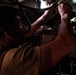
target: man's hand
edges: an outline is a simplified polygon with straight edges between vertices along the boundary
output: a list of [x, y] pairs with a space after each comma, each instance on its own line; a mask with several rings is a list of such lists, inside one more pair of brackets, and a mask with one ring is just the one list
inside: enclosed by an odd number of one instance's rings
[[[46, 20], [47, 21], [52, 17], [54, 16], [56, 12], [55, 13], [55, 8], [54, 7], [50, 9], [45, 11], [43, 15], [43, 16]], [[46, 7], [51, 7], [53, 4], [49, 5]]]
[[72, 10], [72, 7], [70, 5], [61, 3], [61, 4], [58, 5], [58, 10], [61, 17], [62, 18], [70, 18]]

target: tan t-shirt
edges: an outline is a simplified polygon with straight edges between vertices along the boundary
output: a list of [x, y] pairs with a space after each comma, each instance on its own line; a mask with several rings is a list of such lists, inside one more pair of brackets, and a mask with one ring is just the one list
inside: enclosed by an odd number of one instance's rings
[[0, 75], [38, 75], [39, 68], [40, 62], [40, 51], [39, 47], [32, 48], [28, 47], [25, 48], [25, 47], [21, 48], [15, 48], [7, 51], [4, 56], [3, 59], [1, 67], [1, 74]]

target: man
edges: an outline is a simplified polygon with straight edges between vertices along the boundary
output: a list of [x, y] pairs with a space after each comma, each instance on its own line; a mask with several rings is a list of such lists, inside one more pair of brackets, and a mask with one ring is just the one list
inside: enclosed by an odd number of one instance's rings
[[[0, 7], [0, 21], [1, 19], [0, 24], [0, 44], [1, 50], [5, 50], [3, 51], [1, 51], [0, 56], [0, 74], [3, 75], [41, 75], [45, 74], [48, 70], [52, 69], [58, 62], [68, 54], [71, 52], [71, 47], [73, 42], [72, 29], [70, 22], [70, 18], [72, 10], [71, 6], [67, 5], [69, 4], [64, 4], [62, 3], [58, 5], [58, 11], [61, 17], [61, 23], [59, 31], [57, 36], [56, 39], [51, 42], [49, 42], [45, 44], [38, 47], [31, 47], [23, 45], [23, 46], [20, 47], [20, 43], [22, 42], [24, 44], [22, 40], [25, 36], [29, 37], [33, 35], [36, 31], [44, 22], [48, 21], [51, 17], [50, 12], [51, 14], [52, 10], [48, 10], [44, 12], [44, 14], [33, 23], [31, 25], [31, 29], [29, 33], [25, 34], [17, 34], [13, 33], [10, 29], [14, 30], [15, 31], [19, 31], [19, 32], [23, 31], [23, 29], [20, 23], [20, 21], [18, 17], [17, 16], [16, 10], [7, 6], [8, 7]], [[7, 12], [9, 13], [5, 13], [6, 12]], [[4, 15], [1, 14], [3, 14], [4, 12]], [[12, 15], [10, 14], [13, 13]]]

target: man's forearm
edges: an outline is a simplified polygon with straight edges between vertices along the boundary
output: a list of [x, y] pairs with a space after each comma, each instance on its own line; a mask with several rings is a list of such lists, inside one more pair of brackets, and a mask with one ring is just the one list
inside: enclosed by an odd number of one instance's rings
[[40, 26], [44, 24], [45, 24], [46, 20], [47, 21], [45, 17], [44, 16], [43, 14], [41, 17], [37, 19], [34, 23], [31, 24], [31, 31], [25, 36], [30, 36], [35, 33]]
[[70, 22], [70, 17], [61, 17], [61, 21], [60, 30], [62, 33], [67, 34], [64, 32], [69, 32], [67, 33], [72, 35], [73, 31], [72, 30], [72, 26]]
[[[59, 32], [58, 36], [59, 35], [61, 39], [62, 37], [62, 40], [66, 41], [64, 42], [71, 44], [69, 42], [72, 40], [73, 34], [72, 26], [71, 26], [70, 22], [70, 18], [66, 17], [67, 18], [61, 17], [61, 23]], [[70, 40], [70, 41], [69, 41], [69, 40]]]

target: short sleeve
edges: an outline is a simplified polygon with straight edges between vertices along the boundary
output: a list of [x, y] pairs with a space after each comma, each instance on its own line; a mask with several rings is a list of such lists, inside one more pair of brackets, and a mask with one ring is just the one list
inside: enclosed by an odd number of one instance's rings
[[40, 62], [40, 48], [38, 47], [32, 48], [28, 47], [24, 48], [26, 47], [22, 48], [17, 49], [19, 48], [17, 48], [9, 50], [5, 55], [2, 63], [1, 71], [2, 75], [38, 75], [39, 68]]

